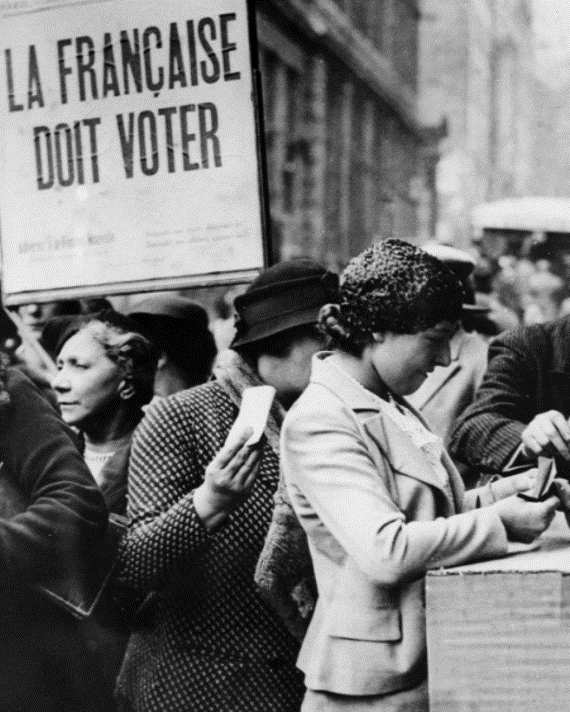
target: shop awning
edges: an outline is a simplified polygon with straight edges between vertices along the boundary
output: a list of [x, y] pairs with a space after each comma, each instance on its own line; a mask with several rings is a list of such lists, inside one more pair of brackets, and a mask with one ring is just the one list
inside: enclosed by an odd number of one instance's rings
[[514, 198], [495, 201], [482, 204], [474, 208], [471, 214], [473, 227], [477, 231], [481, 231], [486, 228], [491, 229], [516, 230], [535, 232], [557, 232], [570, 233], [570, 198], [547, 197], [533, 196], [534, 197]]

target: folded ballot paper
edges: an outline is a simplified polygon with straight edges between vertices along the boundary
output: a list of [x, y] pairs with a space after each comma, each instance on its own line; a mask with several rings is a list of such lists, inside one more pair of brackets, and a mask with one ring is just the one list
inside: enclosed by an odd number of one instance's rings
[[523, 498], [530, 501], [539, 501], [545, 498], [548, 494], [557, 473], [555, 461], [551, 458], [539, 456], [538, 461], [537, 473], [534, 486], [520, 495]]
[[253, 432], [246, 444], [250, 445], [257, 444], [264, 432], [271, 407], [276, 392], [273, 386], [263, 385], [244, 389], [242, 396], [242, 400], [238, 416], [231, 428], [226, 441], [226, 446], [235, 443], [248, 427], [253, 428]]

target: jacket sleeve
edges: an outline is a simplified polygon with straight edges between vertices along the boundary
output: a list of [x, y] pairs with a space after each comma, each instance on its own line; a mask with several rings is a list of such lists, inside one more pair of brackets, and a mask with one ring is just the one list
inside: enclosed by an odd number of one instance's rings
[[493, 508], [481, 509], [431, 521], [408, 521], [390, 496], [388, 484], [389, 464], [380, 473], [375, 466], [366, 444], [348, 412], [343, 419], [337, 414], [320, 413], [297, 415], [285, 421], [281, 447], [282, 466], [298, 516], [310, 527], [316, 516], [369, 578], [380, 585], [393, 586], [421, 577], [428, 569], [461, 564], [473, 559], [491, 558], [503, 554], [507, 545], [505, 529]]
[[537, 413], [536, 397], [537, 381], [536, 364], [520, 336], [520, 332], [511, 332], [497, 338], [490, 346], [488, 368], [475, 400], [464, 412], [452, 429], [449, 444], [449, 452], [455, 460], [471, 467], [497, 472], [503, 469], [520, 443], [523, 430]]
[[59, 416], [28, 378], [15, 369], [8, 369], [7, 390], [11, 400], [1, 418], [0, 452], [7, 475], [12, 478], [27, 500], [27, 508], [19, 514], [0, 520], [0, 577], [7, 571], [15, 573], [20, 577], [38, 582], [70, 565], [72, 559], [82, 556], [94, 545], [100, 542], [107, 526], [107, 513], [102, 496], [73, 441], [71, 434]]
[[188, 562], [189, 558], [207, 546], [210, 536], [196, 513], [193, 503], [193, 493], [203, 480], [203, 473], [196, 461], [196, 451], [191, 423], [180, 406], [170, 398], [158, 401], [150, 407], [134, 434], [129, 465], [127, 514], [129, 521], [129, 530], [120, 555], [121, 576], [135, 589], [149, 592], [163, 587], [179, 566]]

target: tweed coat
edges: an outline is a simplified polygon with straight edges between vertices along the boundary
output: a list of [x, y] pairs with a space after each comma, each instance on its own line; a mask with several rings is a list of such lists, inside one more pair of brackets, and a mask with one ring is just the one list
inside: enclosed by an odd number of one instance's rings
[[[528, 423], [538, 414], [553, 409], [570, 417], [570, 316], [549, 323], [533, 325], [500, 335], [490, 343], [488, 368], [474, 401], [464, 412], [452, 430], [449, 446], [450, 453], [455, 460], [474, 468], [497, 472], [503, 470], [521, 441], [521, 434]], [[560, 473], [567, 469], [563, 462], [558, 462]]]
[[140, 711], [256, 712], [295, 712], [300, 706], [303, 694], [302, 676], [294, 666], [299, 644], [258, 594], [254, 582], [255, 567], [261, 552], [272, 515], [273, 497], [279, 478], [278, 456], [266, 442], [259, 474], [250, 494], [220, 529], [210, 534], [197, 516], [193, 503], [193, 490], [203, 482], [205, 469], [224, 443], [239, 410], [219, 382], [213, 381], [153, 403], [136, 431], [131, 452], [128, 492], [129, 531], [121, 567], [129, 583], [144, 593], [159, 591], [159, 605], [157, 625], [151, 630], [132, 634], [117, 686], [119, 708]]
[[342, 371], [327, 363], [326, 353], [314, 357], [310, 385], [288, 413], [282, 429], [281, 462], [293, 506], [308, 536], [320, 596], [297, 663], [305, 673], [305, 685], [310, 689], [357, 697], [394, 693], [419, 685], [426, 677], [426, 646], [422, 580], [426, 570], [504, 554], [507, 548], [506, 532], [494, 507], [461, 511], [478, 503], [481, 493], [474, 490], [466, 494], [459, 474], [444, 451], [442, 462], [449, 478], [448, 484], [439, 478], [423, 451], [413, 445], [408, 436], [385, 415], [379, 401]]

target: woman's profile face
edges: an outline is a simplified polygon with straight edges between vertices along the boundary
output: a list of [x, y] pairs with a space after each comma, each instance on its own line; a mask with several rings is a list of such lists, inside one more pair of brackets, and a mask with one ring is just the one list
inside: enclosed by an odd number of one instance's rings
[[383, 335], [383, 340], [375, 344], [372, 351], [372, 358], [379, 375], [392, 391], [399, 395], [410, 395], [418, 389], [427, 377], [438, 365], [445, 366], [449, 365], [450, 359], [449, 341], [457, 330], [458, 325], [448, 321], [444, 321], [427, 330], [412, 334], [400, 334], [388, 333]]
[[102, 345], [85, 329], [66, 340], [56, 360], [58, 372], [52, 382], [64, 421], [83, 430], [92, 422], [98, 421], [98, 425], [114, 416], [122, 401], [119, 394], [123, 376], [121, 370], [107, 355]]

